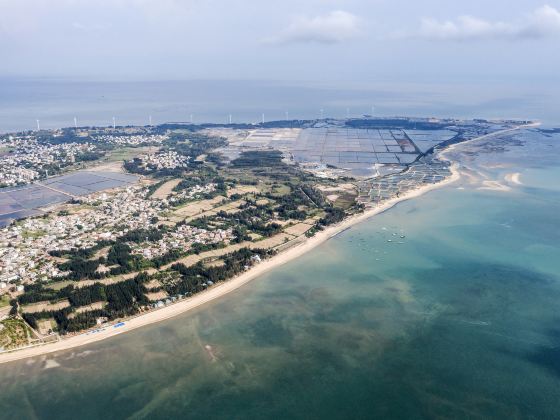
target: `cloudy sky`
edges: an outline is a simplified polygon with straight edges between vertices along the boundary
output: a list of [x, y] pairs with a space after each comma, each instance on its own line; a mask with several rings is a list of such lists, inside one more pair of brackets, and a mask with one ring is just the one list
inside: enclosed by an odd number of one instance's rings
[[560, 73], [560, 0], [287, 0], [277, 1], [253, 0], [0, 0], [0, 77], [70, 77], [76, 79], [153, 80], [160, 79], [255, 79], [332, 81], [343, 80], [361, 82], [378, 79], [433, 81], [472, 81], [478, 78], [497, 79], [555, 81]]

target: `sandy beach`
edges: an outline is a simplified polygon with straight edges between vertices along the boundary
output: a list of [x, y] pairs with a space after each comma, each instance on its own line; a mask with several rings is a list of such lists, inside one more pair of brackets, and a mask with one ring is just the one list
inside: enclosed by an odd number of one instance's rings
[[329, 227], [302, 243], [258, 264], [245, 273], [213, 287], [192, 297], [180, 301], [160, 309], [150, 311], [125, 320], [116, 324], [107, 326], [52, 343], [38, 345], [0, 354], [0, 363], [4, 363], [70, 349], [82, 346], [102, 340], [151, 324], [165, 320], [186, 312], [225, 295], [239, 288], [268, 271], [278, 267], [304, 254], [341, 232], [356, 224], [367, 220], [372, 217], [389, 209], [400, 202], [420, 196], [432, 190], [445, 186], [458, 180], [460, 176], [456, 164], [451, 164], [452, 175], [440, 183], [423, 186], [404, 195], [390, 200], [377, 207], [371, 208], [360, 214], [349, 217], [340, 223]]
[[[389, 200], [381, 205], [370, 208], [358, 215], [351, 216], [340, 223], [329, 227], [304, 242], [260, 263], [241, 275], [219, 284], [203, 292], [160, 309], [155, 310], [132, 317], [112, 325], [102, 327], [96, 330], [77, 335], [52, 343], [36, 345], [0, 354], [0, 363], [4, 363], [47, 354], [79, 347], [131, 331], [138, 328], [174, 317], [221, 297], [239, 288], [268, 271], [278, 267], [304, 254], [339, 233], [358, 223], [362, 222], [393, 207], [400, 202], [420, 196], [432, 190], [440, 188], [455, 182], [460, 178], [459, 165], [452, 162], [450, 167], [451, 176], [441, 182], [423, 186], [404, 195]], [[537, 123], [500, 131], [472, 139], [466, 142], [455, 144], [438, 153], [438, 158], [444, 160], [451, 161], [446, 155], [461, 145], [493, 137], [527, 127], [538, 125]], [[518, 180], [512, 176], [512, 182]]]

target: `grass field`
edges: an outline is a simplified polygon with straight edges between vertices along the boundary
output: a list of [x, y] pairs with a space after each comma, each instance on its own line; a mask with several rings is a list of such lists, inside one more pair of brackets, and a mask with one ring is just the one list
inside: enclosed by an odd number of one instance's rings
[[53, 319], [55, 318], [50, 318], [40, 321], [38, 321], [37, 326], [37, 331], [42, 335], [46, 335], [48, 334], [55, 329], [57, 325], [55, 320]]
[[291, 235], [298, 236], [299, 236], [305, 233], [314, 226], [310, 224], [303, 223], [299, 223], [285, 229], [284, 232], [285, 232]]
[[145, 147], [124, 147], [116, 149], [110, 152], [110, 156], [101, 161], [112, 162], [126, 160], [130, 160], [139, 155], [157, 151], [159, 149], [156, 147], [143, 146]]
[[106, 302], [96, 302], [89, 305], [78, 307], [75, 312], [78, 314], [87, 312], [97, 310], [103, 309], [106, 304]]
[[221, 202], [225, 200], [225, 197], [219, 196], [212, 199], [199, 201], [187, 204], [181, 207], [174, 211], [175, 215], [184, 217], [188, 217], [193, 216], [198, 214], [212, 209]]
[[48, 288], [51, 289], [56, 290], [60, 290], [67, 286], [71, 284], [74, 284], [75, 282], [71, 280], [66, 280], [68, 281], [61, 281], [49, 284], [48, 283]]
[[12, 349], [23, 346], [28, 344], [30, 339], [33, 338], [33, 333], [27, 324], [22, 320], [18, 318], [10, 318], [0, 322], [0, 348], [5, 349]]
[[153, 198], [158, 199], [165, 199], [170, 195], [173, 190], [174, 187], [178, 185], [181, 181], [181, 179], [174, 179], [165, 183], [155, 191], [152, 195]]
[[228, 190], [227, 195], [229, 197], [234, 194], [239, 194], [258, 193], [260, 189], [256, 186], [248, 185], [241, 185], [235, 187]]
[[30, 230], [25, 230], [20, 234], [25, 238], [29, 238], [36, 239], [41, 237], [45, 235], [46, 233], [46, 231], [42, 230], [38, 230], [34, 231]]
[[288, 185], [280, 184], [282, 185], [273, 186], [271, 192], [274, 196], [279, 197], [289, 194], [291, 191], [290, 187]]
[[326, 196], [326, 198], [334, 204], [334, 206], [344, 209], [348, 209], [354, 204], [358, 193], [356, 187], [352, 184], [344, 184], [332, 186], [326, 186], [318, 187]]
[[224, 211], [229, 214], [233, 214], [240, 211], [239, 207], [246, 202], [243, 200], [237, 200], [239, 201], [230, 202], [220, 206], [215, 207], [210, 210], [199, 213], [194, 217], [187, 217], [185, 220], [189, 222], [195, 219], [216, 215], [219, 211]]
[[282, 244], [294, 238], [294, 236], [286, 233], [280, 233], [278, 234], [250, 244], [250, 248], [267, 248], [265, 249], [273, 248]]
[[65, 299], [56, 303], [44, 302], [40, 302], [29, 305], [25, 305], [21, 308], [23, 313], [36, 313], [44, 311], [56, 311], [70, 306], [69, 300]]
[[168, 295], [165, 291], [160, 291], [158, 292], [146, 293], [146, 297], [151, 301], [156, 301], [160, 300], [165, 299], [169, 296]]

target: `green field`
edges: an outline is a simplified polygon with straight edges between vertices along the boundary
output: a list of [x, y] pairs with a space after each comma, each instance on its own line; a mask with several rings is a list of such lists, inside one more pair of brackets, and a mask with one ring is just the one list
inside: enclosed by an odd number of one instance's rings
[[110, 155], [100, 161], [113, 162], [126, 160], [130, 160], [139, 155], [147, 153], [151, 151], [155, 151], [159, 148], [155, 147], [146, 147], [124, 147], [113, 150], [110, 153]]
[[1, 329], [0, 330], [0, 347], [7, 349], [11, 349], [23, 346], [29, 344], [29, 339], [33, 337], [33, 334], [31, 330], [23, 320], [16, 318], [10, 318], [0, 322]]
[[3, 308], [9, 305], [9, 302], [10, 300], [8, 295], [4, 295], [0, 296], [0, 308]]

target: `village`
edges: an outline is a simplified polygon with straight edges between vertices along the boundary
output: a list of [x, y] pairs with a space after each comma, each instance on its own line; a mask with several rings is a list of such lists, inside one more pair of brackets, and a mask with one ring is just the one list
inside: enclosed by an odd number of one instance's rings
[[[12, 187], [24, 185], [53, 176], [58, 173], [75, 169], [76, 164], [94, 161], [101, 158], [116, 147], [158, 146], [167, 140], [168, 136], [164, 134], [158, 134], [131, 129], [82, 128], [72, 131], [71, 135], [67, 130], [59, 130], [17, 133], [0, 136], [0, 187]], [[169, 165], [178, 160], [177, 156], [161, 157], [162, 165]], [[158, 162], [156, 157], [154, 164]]]
[[[21, 321], [18, 332], [41, 342], [60, 335], [75, 334], [101, 324], [167, 306], [213, 286], [245, 270], [274, 254], [301, 244], [324, 228], [425, 186], [442, 182], [451, 175], [448, 162], [418, 152], [412, 137], [426, 149], [448, 140], [457, 133], [449, 131], [415, 131], [409, 137], [405, 131], [351, 128], [345, 132], [338, 124], [332, 131], [281, 130], [278, 135], [272, 130], [237, 133], [233, 144], [213, 135], [217, 130], [190, 132], [182, 128], [162, 134], [132, 131], [127, 133], [54, 134], [89, 139], [83, 142], [40, 143], [32, 135], [3, 137], [3, 146], [12, 150], [2, 157], [16, 167], [22, 163], [13, 158], [23, 154], [23, 144], [33, 146], [30, 161], [49, 163], [63, 156], [77, 156], [102, 150], [87, 171], [73, 171], [59, 179], [55, 176], [41, 186], [65, 195], [65, 199], [40, 208], [41, 213], [17, 220], [0, 229], [0, 317]], [[110, 170], [130, 173], [96, 172], [95, 164], [107, 151], [125, 159], [110, 163]], [[312, 145], [323, 142], [336, 152], [314, 156]], [[343, 155], [343, 148], [361, 149], [357, 156]], [[402, 163], [415, 146], [414, 162]], [[244, 136], [260, 139], [258, 143], [249, 141], [238, 142]], [[284, 151], [270, 148], [276, 140]], [[305, 143], [305, 150], [298, 148], [297, 141]], [[387, 158], [390, 149], [396, 158]], [[382, 156], [388, 163], [379, 163]]]
[[189, 156], [185, 156], [173, 151], [169, 151], [165, 152], [149, 153], [136, 158], [141, 162], [141, 167], [154, 170], [169, 169], [184, 168], [188, 167], [189, 162], [192, 158]]
[[59, 167], [69, 166], [92, 153], [97, 149], [95, 145], [88, 143], [43, 144], [38, 142], [35, 135], [11, 135], [0, 138], [0, 187], [24, 185], [47, 176], [50, 168], [52, 176]]
[[[158, 134], [151, 134], [147, 133], [139, 134], [128, 134], [125, 130], [121, 133], [117, 134], [92, 134], [92, 142], [98, 142], [112, 144], [120, 146], [131, 146], [154, 145], [161, 144], [168, 139], [168, 135]], [[90, 135], [88, 130], [83, 132], [87, 135]]]
[[[145, 186], [137, 185], [116, 191], [95, 193], [81, 198], [78, 204], [67, 205], [45, 217], [28, 218], [0, 230], [0, 281], [6, 290], [6, 284], [30, 284], [38, 280], [45, 281], [53, 277], [63, 276], [65, 273], [57, 269], [55, 261], [49, 256], [48, 251], [55, 250], [67, 250], [90, 247], [102, 240], [112, 240], [131, 230], [151, 228], [158, 217], [168, 206], [168, 200], [147, 197], [149, 191]], [[133, 251], [148, 258], [166, 253], [170, 248], [187, 248], [193, 242], [205, 243], [225, 240], [232, 235], [224, 230], [211, 233], [185, 225], [180, 227], [177, 231], [168, 233], [159, 241], [150, 245], [137, 245]], [[194, 186], [188, 191], [183, 191], [171, 200], [190, 198], [213, 191], [214, 185]]]

